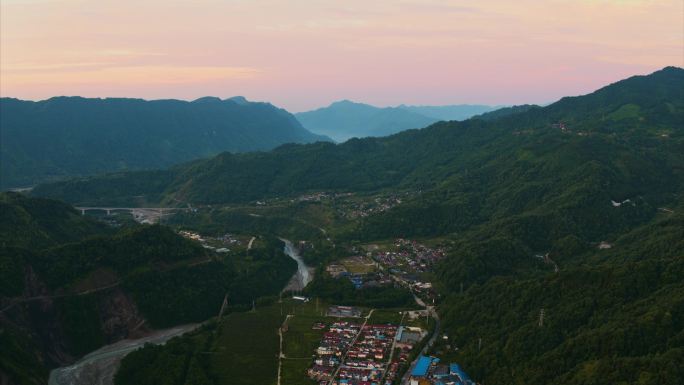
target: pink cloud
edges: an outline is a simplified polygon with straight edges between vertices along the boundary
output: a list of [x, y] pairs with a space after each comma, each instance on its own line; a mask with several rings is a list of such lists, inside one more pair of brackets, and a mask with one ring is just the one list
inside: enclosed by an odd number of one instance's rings
[[667, 1], [551, 0], [546, 2], [493, 0], [485, 2], [410, 0], [344, 1], [208, 0], [90, 1], [78, 0], [6, 0], [1, 3], [1, 95], [37, 99], [58, 95], [117, 96], [190, 99], [207, 95], [225, 97], [241, 94], [256, 100], [267, 100], [295, 111], [316, 107], [344, 97], [380, 105], [474, 103], [504, 104], [551, 101], [565, 95], [584, 93], [632, 74], [651, 72], [667, 65], [684, 65], [684, 3], [679, 0]]

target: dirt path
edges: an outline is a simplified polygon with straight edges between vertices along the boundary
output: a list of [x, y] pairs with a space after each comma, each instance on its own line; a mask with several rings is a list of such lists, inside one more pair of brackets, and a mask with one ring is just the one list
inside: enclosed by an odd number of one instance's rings
[[8, 310], [18, 304], [40, 300], [53, 299], [66, 297], [87, 295], [93, 293], [109, 289], [120, 285], [120, 280], [111, 284], [104, 286], [75, 293], [71, 293], [54, 295], [50, 295], [38, 296], [20, 299], [13, 302], [2, 309], [0, 309], [0, 313], [4, 312]]
[[286, 326], [289, 319], [295, 315], [292, 315], [288, 314], [285, 319], [282, 326], [279, 329], [279, 338], [280, 342], [279, 343], [280, 345], [278, 359], [277, 385], [281, 385], [281, 377], [282, 365], [282, 361], [285, 357], [284, 353], [283, 352], [283, 327], [285, 327]]

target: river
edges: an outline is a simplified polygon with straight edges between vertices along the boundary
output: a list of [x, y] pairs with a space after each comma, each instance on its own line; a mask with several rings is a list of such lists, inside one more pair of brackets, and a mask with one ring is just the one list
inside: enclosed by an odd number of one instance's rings
[[284, 253], [297, 262], [297, 271], [283, 290], [283, 292], [288, 291], [300, 291], [304, 289], [304, 287], [313, 280], [314, 273], [315, 269], [306, 265], [298, 251], [290, 240], [280, 238], [285, 244]]
[[200, 324], [189, 324], [162, 330], [158, 330], [145, 337], [132, 340], [123, 340], [103, 347], [90, 353], [72, 365], [55, 369], [50, 372], [48, 385], [109, 385], [113, 384], [114, 375], [119, 366], [121, 359], [127, 354], [147, 343], [162, 344], [170, 339], [195, 329]]
[[[162, 344], [172, 338], [194, 330], [200, 324], [192, 324], [156, 331], [143, 338], [119, 341], [113, 344], [108, 345], [90, 353], [72, 365], [55, 369], [50, 372], [48, 385], [112, 385], [114, 376], [124, 356], [148, 343], [155, 344]], [[281, 239], [285, 243], [284, 253], [297, 262], [297, 269], [283, 291], [301, 291], [313, 278], [315, 269], [306, 265], [298, 250], [289, 240]]]

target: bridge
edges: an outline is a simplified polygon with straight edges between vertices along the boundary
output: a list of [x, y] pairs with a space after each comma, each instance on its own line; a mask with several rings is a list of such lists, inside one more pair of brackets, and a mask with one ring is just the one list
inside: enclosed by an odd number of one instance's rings
[[105, 211], [110, 216], [112, 211], [127, 211], [131, 212], [136, 211], [152, 211], [161, 213], [165, 212], [183, 210], [189, 210], [189, 208], [181, 208], [159, 207], [75, 207], [75, 209], [80, 210], [82, 215], [89, 211]]

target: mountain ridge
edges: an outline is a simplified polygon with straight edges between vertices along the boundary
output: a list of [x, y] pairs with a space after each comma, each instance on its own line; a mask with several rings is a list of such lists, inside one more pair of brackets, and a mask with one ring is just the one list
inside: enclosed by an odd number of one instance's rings
[[[684, 69], [666, 69], [645, 77], [633, 77], [605, 87], [584, 96], [563, 99], [551, 105], [491, 120], [473, 119], [461, 122], [440, 122], [420, 130], [410, 130], [382, 138], [353, 139], [337, 146], [329, 143], [280, 146], [270, 153], [222, 154], [214, 158], [159, 172], [169, 181], [150, 190], [152, 181], [140, 174], [122, 174], [130, 181], [140, 176], [140, 186], [147, 186], [145, 191], [175, 195], [176, 199], [207, 203], [222, 203], [259, 199], [276, 194], [290, 194], [319, 189], [373, 190], [388, 187], [430, 189], [450, 178], [456, 180], [469, 168], [478, 168], [488, 159], [508, 153], [513, 159], [520, 156], [518, 147], [525, 145], [537, 146], [534, 141], [547, 137], [557, 146], [572, 144], [574, 152], [588, 158], [594, 155], [582, 150], [582, 146], [617, 145], [622, 142], [613, 138], [620, 131], [636, 145], [656, 146], [660, 143], [677, 146], [669, 140], [679, 138], [684, 104], [676, 85], [684, 83]], [[77, 202], [86, 197], [88, 188], [109, 185], [106, 176], [37, 187], [35, 193]], [[113, 193], [103, 186], [96, 195], [105, 201]], [[614, 87], [625, 90], [624, 95], [616, 98]]]
[[0, 188], [21, 187], [48, 180], [110, 171], [160, 168], [226, 151], [236, 152], [266, 150], [287, 142], [312, 142], [329, 139], [309, 132], [289, 113], [268, 103], [249, 102], [242, 98], [221, 99], [212, 97], [199, 98], [193, 101], [184, 101], [172, 99], [152, 100], [129, 98], [90, 98], [61, 96], [35, 102], [11, 98], [0, 98], [1, 153]]

